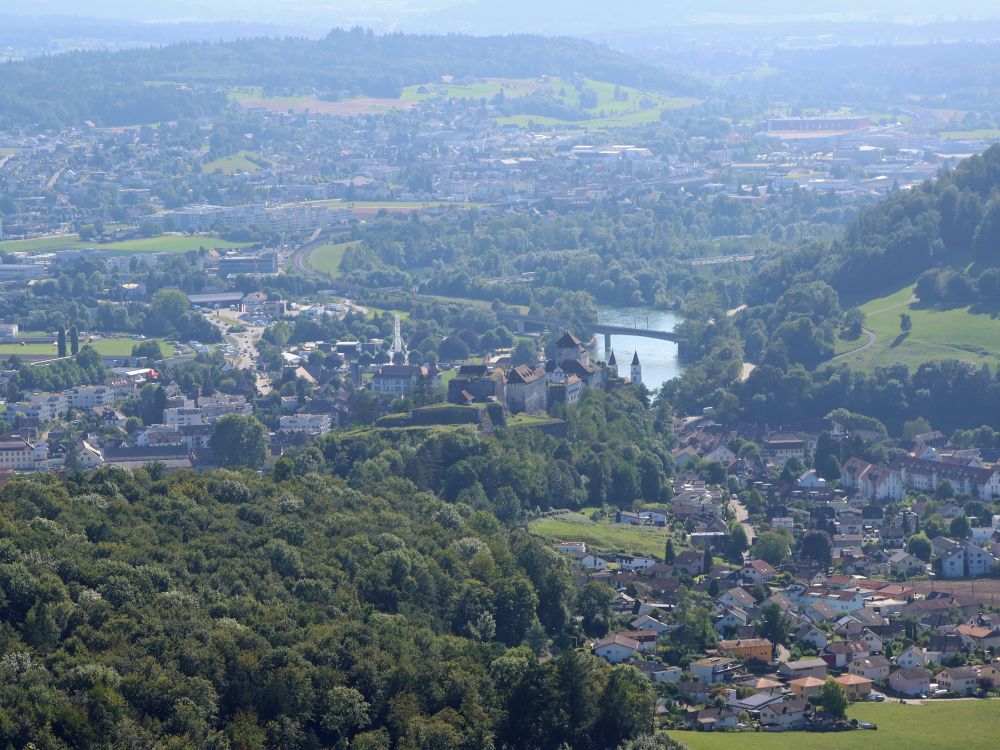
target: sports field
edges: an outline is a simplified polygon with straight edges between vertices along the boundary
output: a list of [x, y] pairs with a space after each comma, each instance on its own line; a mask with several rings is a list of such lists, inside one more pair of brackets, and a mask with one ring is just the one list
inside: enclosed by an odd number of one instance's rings
[[[143, 342], [127, 338], [103, 338], [92, 342], [82, 338], [79, 346], [91, 346], [103, 356], [112, 357], [126, 357], [131, 356], [133, 347]], [[54, 357], [58, 356], [58, 348], [54, 336], [51, 343], [0, 344], [0, 356], [21, 355], [45, 355]], [[175, 347], [160, 341], [161, 348], [165, 356], [173, 356], [176, 352]]]
[[211, 249], [243, 247], [251, 243], [230, 242], [211, 235], [199, 235], [167, 234], [146, 238], [140, 238], [107, 243], [83, 242], [75, 235], [24, 240], [13, 240], [0, 242], [0, 252], [52, 252], [69, 249], [92, 248], [109, 252], [118, 255], [154, 253], [183, 253], [197, 250], [202, 247]]

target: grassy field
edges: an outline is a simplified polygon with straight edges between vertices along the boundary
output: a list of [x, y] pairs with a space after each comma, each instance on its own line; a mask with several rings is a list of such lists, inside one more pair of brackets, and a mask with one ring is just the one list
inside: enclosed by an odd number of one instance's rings
[[582, 513], [566, 511], [529, 522], [529, 532], [552, 541], [571, 540], [583, 541], [597, 550], [604, 552], [639, 553], [663, 556], [666, 542], [669, 535], [666, 529], [650, 527], [631, 527], [607, 522], [597, 523]]
[[[876, 343], [870, 348], [839, 360], [859, 369], [870, 370], [878, 366], [901, 362], [914, 368], [923, 362], [938, 359], [957, 359], [977, 364], [988, 363], [992, 366], [1000, 365], [1000, 321], [988, 314], [973, 312], [969, 307], [944, 310], [923, 307], [913, 298], [913, 286], [908, 286], [891, 294], [869, 301], [860, 307], [865, 314], [865, 327], [876, 334]], [[906, 337], [901, 335], [900, 316], [903, 312], [909, 314], [912, 321], [912, 329]], [[863, 338], [856, 341], [838, 341], [836, 346], [837, 353], [848, 351], [864, 342]]]
[[[438, 295], [420, 294], [418, 298], [432, 300], [444, 304], [453, 304], [466, 306], [484, 310], [492, 310], [492, 303], [484, 300]], [[509, 307], [514, 307], [522, 314], [526, 315], [530, 309], [525, 305], [512, 305]]]
[[8, 240], [0, 242], [0, 251], [9, 253], [16, 252], [33, 252], [43, 250], [49, 250], [74, 247], [80, 244], [79, 237], [76, 233], [58, 236], [23, 240]]
[[943, 131], [939, 135], [944, 140], [987, 140], [1000, 139], [1000, 129], [976, 129], [970, 130]]
[[[133, 347], [142, 342], [129, 338], [104, 338], [91, 342], [81, 339], [81, 347], [86, 345], [91, 346], [103, 356], [114, 357], [130, 357]], [[52, 343], [48, 344], [39, 343], [13, 344], [0, 344], [0, 356], [21, 355], [48, 355], [54, 357], [58, 355], [58, 350], [54, 337]], [[176, 352], [174, 347], [161, 341], [161, 348], [165, 356], [173, 356]]]
[[308, 264], [316, 270], [327, 274], [334, 278], [340, 276], [340, 267], [347, 249], [356, 246], [358, 242], [351, 242], [322, 245], [311, 252], [308, 257]]
[[[663, 110], [691, 106], [693, 99], [675, 98], [642, 91], [636, 88], [588, 79], [583, 86], [596, 94], [596, 105], [583, 110], [591, 119], [576, 121], [568, 121], [550, 117], [526, 115], [498, 118], [497, 124], [553, 126], [573, 125], [589, 129], [650, 123], [658, 121]], [[469, 84], [425, 84], [404, 89], [402, 100], [418, 102], [436, 98], [457, 99], [492, 99], [502, 92], [505, 98], [522, 98], [541, 91], [567, 107], [581, 108], [580, 94], [573, 82], [554, 77], [534, 80], [489, 78]], [[616, 89], [620, 96], [616, 98]]]
[[82, 242], [77, 235], [67, 235], [58, 237], [0, 242], [0, 252], [46, 252], [87, 247], [110, 252], [117, 255], [152, 253], [181, 253], [197, 250], [201, 247], [212, 248], [227, 248], [242, 247], [248, 244], [227, 241], [211, 235], [205, 236], [200, 235], [190, 236], [179, 234], [167, 234], [158, 236], [106, 243]]
[[996, 749], [1000, 730], [1000, 701], [960, 701], [934, 702], [922, 705], [890, 703], [876, 704], [856, 704], [849, 709], [849, 717], [877, 724], [877, 732], [828, 733], [824, 734], [792, 732], [782, 733], [724, 733], [670, 732], [671, 736], [687, 745], [690, 750], [798, 750], [803, 747], [812, 750], [837, 750], [841, 748], [870, 746], [879, 750], [990, 750]]
[[203, 171], [207, 173], [220, 173], [224, 175], [230, 175], [240, 173], [252, 173], [262, 169], [254, 160], [261, 161], [260, 155], [252, 152], [241, 151], [225, 157], [221, 157], [204, 164]]

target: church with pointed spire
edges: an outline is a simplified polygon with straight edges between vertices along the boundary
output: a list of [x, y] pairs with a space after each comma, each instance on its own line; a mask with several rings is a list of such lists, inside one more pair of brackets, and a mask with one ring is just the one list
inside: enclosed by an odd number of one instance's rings
[[641, 366], [637, 351], [634, 354], [631, 364], [631, 385], [641, 385], [642, 381]]

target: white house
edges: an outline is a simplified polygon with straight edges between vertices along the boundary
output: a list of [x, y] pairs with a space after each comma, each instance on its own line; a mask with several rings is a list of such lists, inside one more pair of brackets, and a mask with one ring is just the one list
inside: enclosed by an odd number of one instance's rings
[[630, 627], [636, 631], [646, 631], [655, 633], [658, 635], [665, 633], [670, 629], [669, 626], [652, 617], [645, 615], [639, 615], [630, 622]]
[[607, 637], [595, 643], [592, 650], [594, 654], [613, 664], [621, 663], [635, 656], [640, 651], [640, 644], [635, 640], [619, 634], [615, 634]]
[[848, 673], [864, 677], [878, 683], [885, 681], [888, 678], [890, 670], [890, 663], [885, 657], [877, 655], [863, 657], [856, 657], [848, 666]]

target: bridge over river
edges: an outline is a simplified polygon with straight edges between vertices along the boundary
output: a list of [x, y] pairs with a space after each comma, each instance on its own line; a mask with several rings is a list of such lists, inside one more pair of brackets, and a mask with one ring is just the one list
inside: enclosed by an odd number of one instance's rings
[[[646, 338], [672, 342], [676, 342], [680, 339], [674, 331], [663, 331], [618, 324], [604, 324], [595, 321], [589, 324], [589, 329], [596, 333], [604, 336], [606, 352], [611, 349], [611, 337], [615, 335]], [[518, 332], [523, 332], [530, 327], [542, 329], [555, 330], [565, 327], [565, 322], [557, 321], [529, 315], [520, 315], [512, 313], [500, 316], [505, 320], [514, 323], [517, 327]]]

